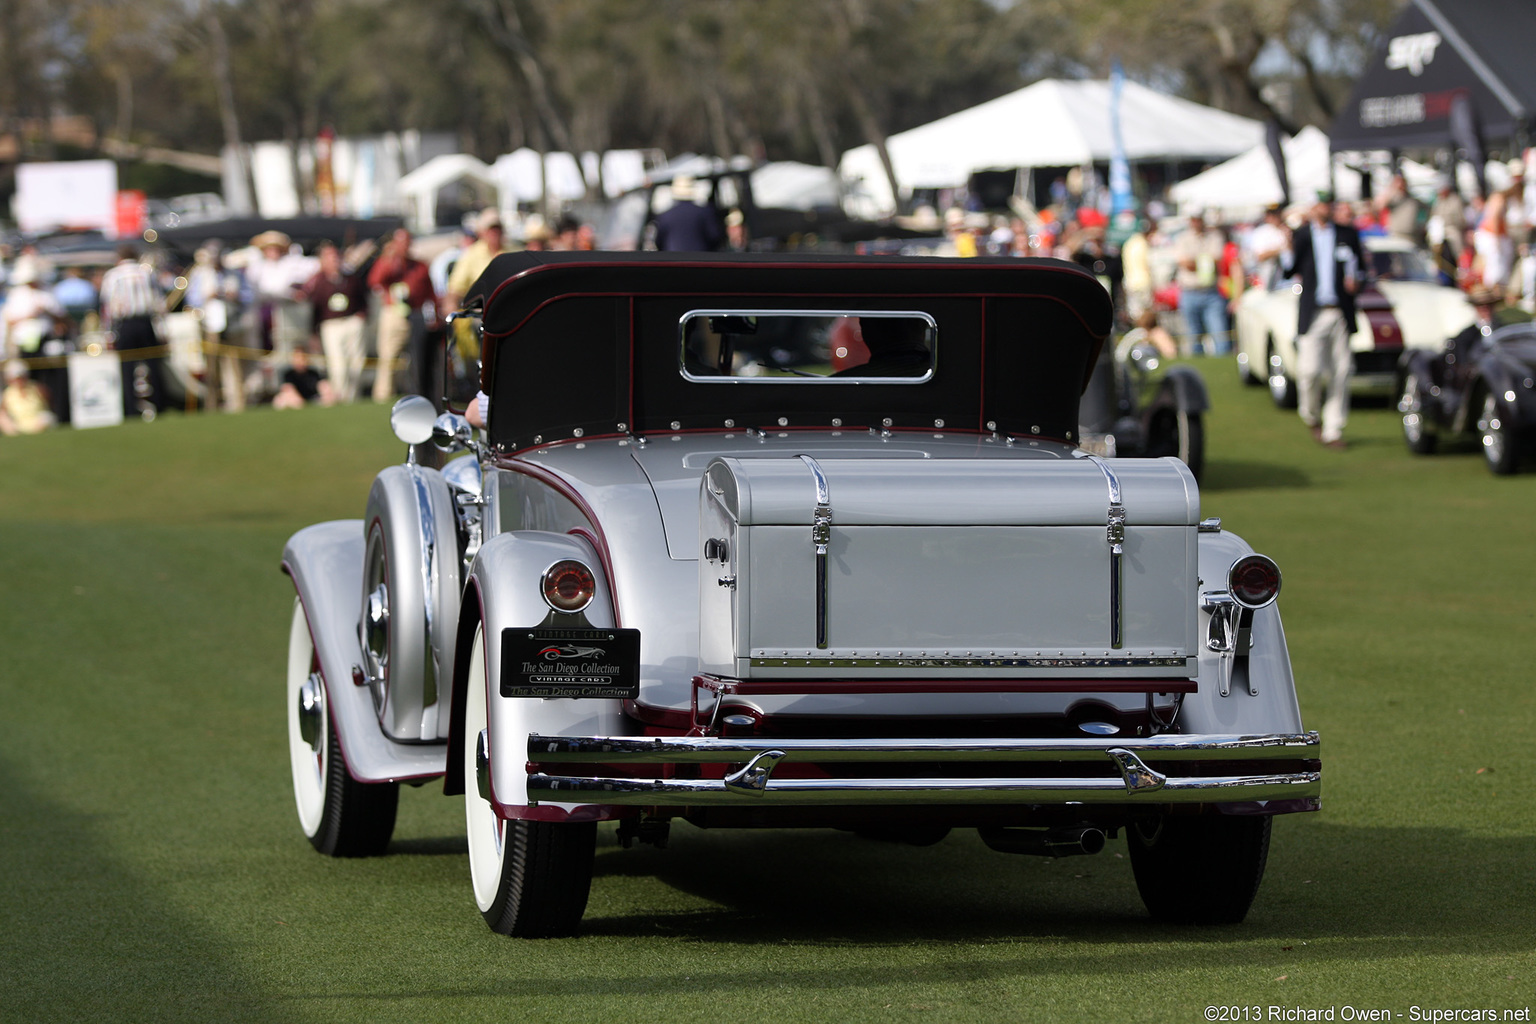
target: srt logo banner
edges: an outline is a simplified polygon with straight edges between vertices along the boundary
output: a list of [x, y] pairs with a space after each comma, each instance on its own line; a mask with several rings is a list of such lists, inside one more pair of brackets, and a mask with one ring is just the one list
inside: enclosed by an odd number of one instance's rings
[[1407, 69], [1415, 78], [1423, 73], [1424, 67], [1432, 62], [1437, 48], [1442, 43], [1442, 37], [1436, 31], [1418, 34], [1401, 36], [1393, 38], [1389, 41], [1387, 55], [1385, 63], [1387, 68], [1393, 70]]

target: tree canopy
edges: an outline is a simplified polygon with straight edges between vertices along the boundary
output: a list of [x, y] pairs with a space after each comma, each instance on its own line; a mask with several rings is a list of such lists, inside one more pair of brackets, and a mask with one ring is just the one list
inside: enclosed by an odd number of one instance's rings
[[1117, 59], [1131, 76], [1178, 94], [1251, 116], [1276, 116], [1286, 128], [1328, 120], [1401, 0], [809, 0], [8, 0], [0, 6], [0, 134], [13, 142], [0, 160], [53, 157], [59, 144], [47, 115], [62, 110], [87, 120], [97, 138], [210, 154], [232, 141], [312, 137], [327, 124], [344, 136], [410, 128], [453, 132], [464, 150], [488, 158], [526, 144], [540, 150], [642, 147], [835, 163], [841, 152], [1050, 76], [1105, 77]]

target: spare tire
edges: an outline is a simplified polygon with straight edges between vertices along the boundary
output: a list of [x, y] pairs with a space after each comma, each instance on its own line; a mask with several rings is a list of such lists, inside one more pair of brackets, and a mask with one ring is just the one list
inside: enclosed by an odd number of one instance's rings
[[365, 518], [365, 555], [358, 636], [364, 653], [364, 668], [383, 732], [401, 742], [435, 741], [447, 737], [448, 715], [439, 715], [440, 700], [448, 695], [461, 590], [461, 570], [452, 500], [448, 486], [437, 470], [411, 464], [390, 467], [379, 474], [370, 490]]

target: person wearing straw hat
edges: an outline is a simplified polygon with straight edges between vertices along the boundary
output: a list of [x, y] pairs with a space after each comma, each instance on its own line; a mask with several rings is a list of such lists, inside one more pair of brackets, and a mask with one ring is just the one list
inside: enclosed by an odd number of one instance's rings
[[717, 251], [724, 240], [724, 232], [719, 219], [713, 210], [696, 203], [696, 184], [693, 177], [679, 174], [670, 184], [673, 205], [656, 217], [654, 224], [656, 249], [663, 251]]
[[9, 436], [39, 433], [53, 426], [57, 420], [49, 407], [49, 397], [41, 387], [30, 379], [26, 364], [13, 358], [4, 365], [4, 387], [0, 394], [0, 433]]

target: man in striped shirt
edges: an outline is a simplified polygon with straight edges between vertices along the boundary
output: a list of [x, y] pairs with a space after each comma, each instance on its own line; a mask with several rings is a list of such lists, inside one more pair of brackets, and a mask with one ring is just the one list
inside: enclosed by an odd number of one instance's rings
[[[118, 248], [119, 262], [104, 274], [100, 291], [102, 325], [111, 338], [113, 347], [121, 353], [158, 347], [160, 343], [155, 331], [152, 318], [160, 303], [150, 266], [140, 260], [133, 246], [125, 245]], [[135, 360], [123, 359], [124, 413], [130, 415], [135, 412], [150, 420], [164, 401], [164, 389], [160, 359]]]

